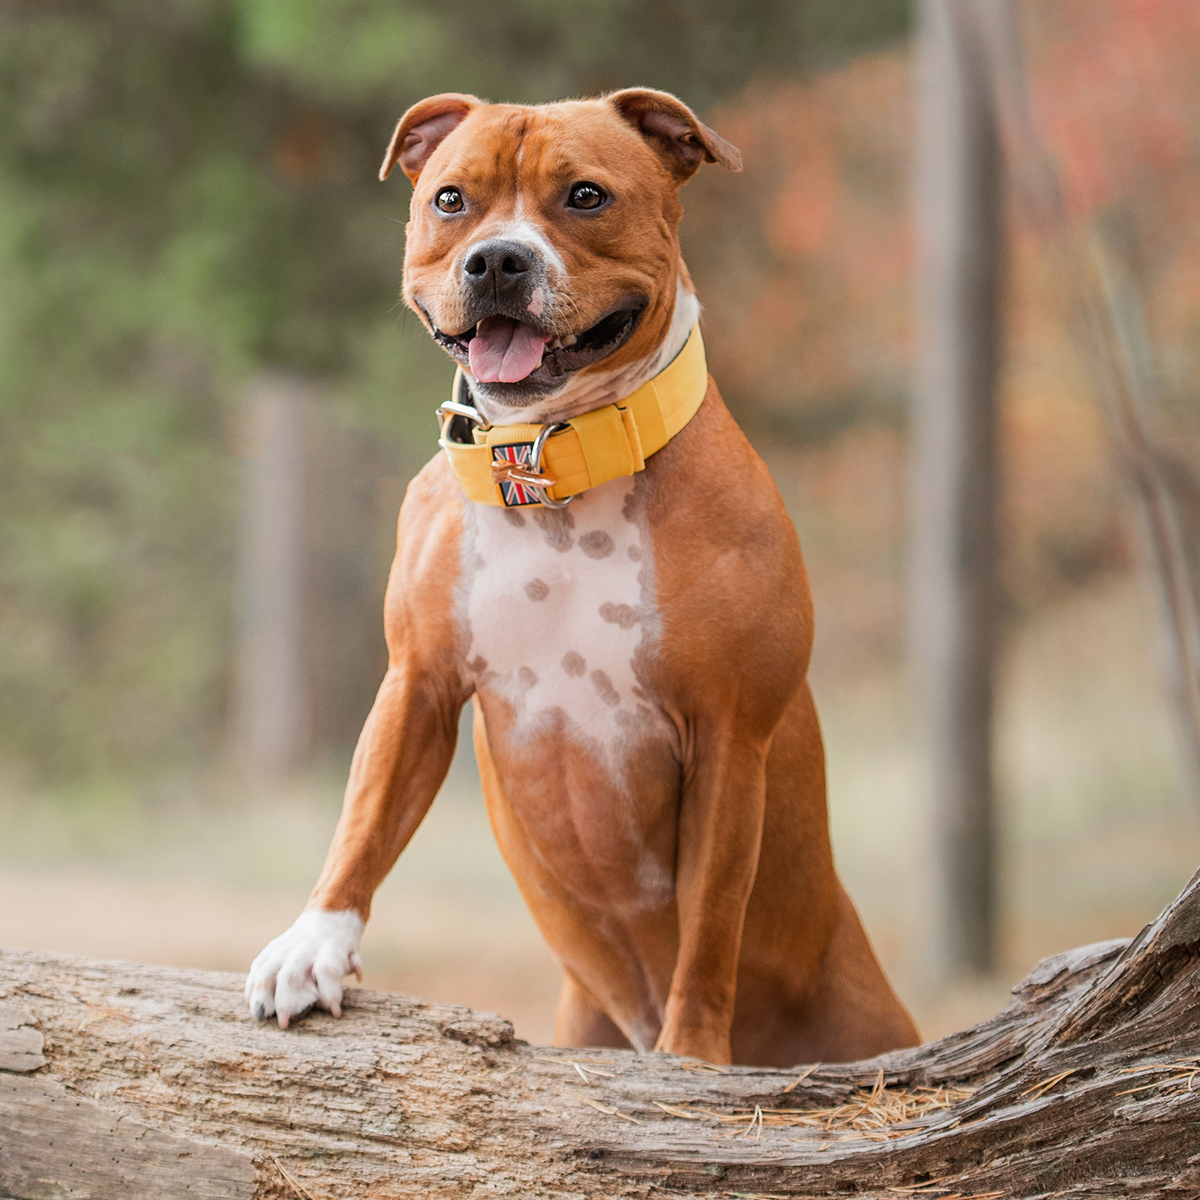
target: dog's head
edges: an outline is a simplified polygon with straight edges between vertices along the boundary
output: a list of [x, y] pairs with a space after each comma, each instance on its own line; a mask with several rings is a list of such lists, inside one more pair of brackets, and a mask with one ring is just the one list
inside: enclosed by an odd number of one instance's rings
[[650, 366], [669, 335], [680, 281], [687, 281], [678, 246], [679, 188], [705, 161], [740, 170], [741, 155], [672, 95], [645, 89], [631, 89], [597, 99], [532, 107], [486, 103], [470, 95], [444, 94], [423, 101], [407, 111], [395, 130], [380, 173], [385, 179], [397, 162], [415, 186], [407, 230], [403, 296], [437, 340], [474, 378], [473, 390], [491, 411], [541, 408], [604, 378], [633, 378], [642, 364]]

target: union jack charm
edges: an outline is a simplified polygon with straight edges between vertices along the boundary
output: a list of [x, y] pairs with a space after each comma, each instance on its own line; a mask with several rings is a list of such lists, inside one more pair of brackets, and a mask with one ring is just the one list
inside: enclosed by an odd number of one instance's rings
[[[504, 479], [497, 479], [504, 504], [507, 508], [542, 503], [541, 489], [526, 484]], [[494, 462], [524, 466], [528, 470], [533, 471], [533, 443], [525, 442], [513, 444], [497, 445], [492, 446]]]

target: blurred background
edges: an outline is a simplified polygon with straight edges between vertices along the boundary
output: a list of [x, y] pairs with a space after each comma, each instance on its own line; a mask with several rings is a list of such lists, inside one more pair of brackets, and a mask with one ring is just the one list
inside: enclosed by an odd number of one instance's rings
[[[771, 468], [802, 538], [817, 609], [814, 685], [829, 750], [831, 818], [838, 864], [886, 965], [928, 1036], [989, 1016], [1038, 958], [1089, 941], [1133, 934], [1176, 894], [1200, 861], [1200, 806], [1188, 736], [1186, 636], [1147, 499], [1146, 468], [1171, 521], [1176, 573], [1199, 561], [1193, 471], [1200, 457], [1200, 8], [1191, 0], [1031, 0], [1016, 6], [1020, 55], [988, 59], [1005, 168], [996, 189], [995, 377], [978, 403], [990, 405], [994, 534], [986, 558], [990, 634], [983, 666], [993, 939], [975, 964], [935, 962], [929, 952], [944, 893], [936, 777], [914, 659], [913, 504], [929, 460], [914, 461], [914, 380], [921, 378], [922, 192], [922, 71], [914, 37], [924, 18], [904, 0], [492, 0], [0, 0], [0, 922], [0, 944], [238, 970], [295, 916], [316, 876], [337, 814], [350, 752], [383, 671], [382, 593], [405, 483], [436, 448], [433, 415], [453, 370], [397, 300], [409, 185], [375, 180], [395, 119], [417, 98], [448, 89], [531, 103], [637, 84], [674, 90], [745, 154], [744, 174], [705, 169], [685, 189], [684, 251], [703, 302], [711, 368], [729, 405]], [[560, 977], [493, 845], [466, 739], [441, 797], [381, 892], [363, 945], [367, 984], [504, 1012], [527, 1039], [548, 1040]], [[1096, 324], [1113, 360], [1095, 370]]]

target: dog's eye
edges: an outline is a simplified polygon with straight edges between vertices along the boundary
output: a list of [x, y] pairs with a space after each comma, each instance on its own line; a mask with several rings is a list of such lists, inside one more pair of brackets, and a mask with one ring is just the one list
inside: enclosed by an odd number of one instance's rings
[[464, 207], [464, 200], [460, 191], [456, 188], [444, 188], [436, 195], [435, 204], [438, 209], [445, 213], [455, 213], [461, 211]]
[[567, 202], [569, 207], [586, 210], [598, 209], [608, 198], [607, 193], [598, 185], [588, 182], [583, 182], [572, 186]]

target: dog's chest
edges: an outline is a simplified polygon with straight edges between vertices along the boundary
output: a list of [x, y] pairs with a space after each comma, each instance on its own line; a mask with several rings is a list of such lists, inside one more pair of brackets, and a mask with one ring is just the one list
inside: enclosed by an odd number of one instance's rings
[[658, 625], [651, 549], [630, 480], [617, 480], [579, 495], [566, 510], [504, 509], [472, 505], [468, 514], [464, 617], [466, 624], [467, 666], [481, 695], [497, 693], [512, 706], [517, 737], [558, 728], [607, 755], [662, 728], [662, 719], [644, 684], [645, 666], [657, 643]]

